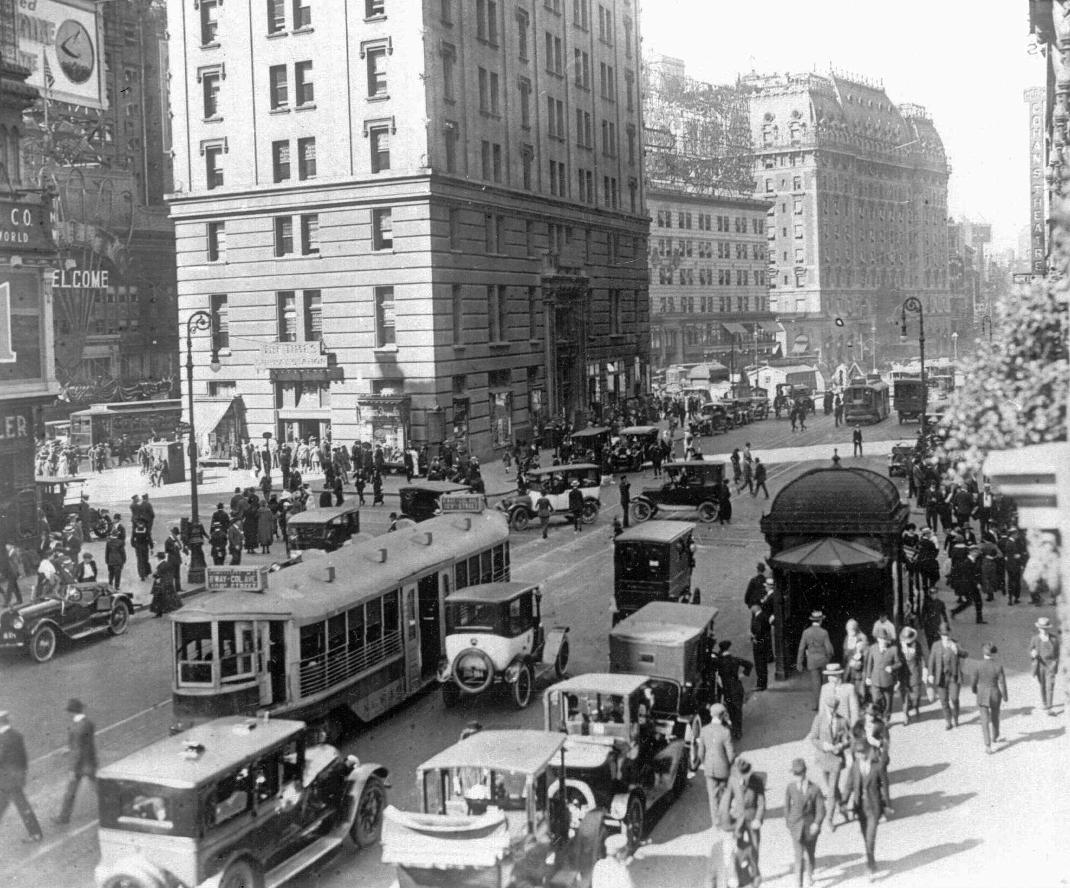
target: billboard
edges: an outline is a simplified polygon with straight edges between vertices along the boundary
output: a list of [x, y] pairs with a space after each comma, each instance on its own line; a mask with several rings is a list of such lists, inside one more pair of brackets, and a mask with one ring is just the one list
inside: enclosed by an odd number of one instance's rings
[[99, 109], [106, 107], [103, 86], [103, 45], [101, 20], [97, 4], [90, 0], [19, 0], [16, 20], [19, 62], [31, 71], [28, 82], [52, 100]]
[[4, 390], [5, 383], [44, 379], [41, 323], [42, 303], [40, 272], [34, 269], [11, 269], [0, 266], [0, 393]]

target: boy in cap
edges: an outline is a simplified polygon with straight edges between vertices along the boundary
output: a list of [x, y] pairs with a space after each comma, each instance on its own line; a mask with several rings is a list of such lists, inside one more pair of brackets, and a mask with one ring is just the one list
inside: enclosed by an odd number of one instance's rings
[[820, 610], [813, 610], [810, 615], [811, 625], [802, 633], [798, 647], [796, 668], [799, 672], [808, 671], [810, 675], [812, 710], [819, 711], [819, 699], [823, 669], [832, 659], [834, 651], [828, 632], [822, 627], [824, 616]]
[[42, 841], [43, 835], [37, 818], [24, 793], [28, 763], [24, 740], [20, 732], [11, 727], [9, 716], [6, 711], [0, 711], [0, 818], [2, 818], [9, 804], [13, 802], [21, 817], [28, 834], [22, 841], [26, 843], [38, 843]]
[[976, 696], [986, 753], [992, 754], [992, 743], [1000, 741], [1000, 706], [1008, 697], [1004, 669], [995, 659], [997, 647], [989, 642], [982, 647], [983, 659], [975, 671], [971, 687]]
[[1052, 708], [1054, 704], [1054, 685], [1059, 662], [1060, 642], [1059, 636], [1053, 632], [1051, 619], [1042, 616], [1035, 622], [1036, 634], [1031, 638], [1030, 649], [1030, 657], [1032, 661], [1032, 671], [1040, 686], [1043, 709], [1050, 715], [1055, 714]]
[[51, 819], [59, 826], [69, 823], [79, 783], [83, 777], [88, 778], [96, 787], [96, 774], [98, 763], [95, 742], [95, 725], [85, 716], [84, 705], [78, 698], [71, 698], [65, 708], [72, 718], [68, 731], [68, 738], [70, 762], [70, 773], [59, 815]]
[[791, 766], [792, 781], [787, 786], [784, 808], [785, 822], [792, 840], [794, 851], [794, 869], [798, 888], [813, 886], [817, 839], [826, 814], [824, 799], [817, 786], [808, 779], [806, 764], [801, 758], [795, 758]]

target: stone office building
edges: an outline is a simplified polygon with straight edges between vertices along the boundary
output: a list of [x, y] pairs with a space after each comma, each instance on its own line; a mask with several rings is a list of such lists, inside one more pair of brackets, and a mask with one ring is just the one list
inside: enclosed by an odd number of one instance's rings
[[[531, 435], [533, 427], [556, 417], [584, 420], [600, 406], [645, 390], [648, 373], [647, 215], [643, 200], [638, 14], [635, 0], [533, 0], [508, 4], [494, 0], [375, 0], [341, 3], [202, 0], [170, 7], [176, 177], [186, 187], [170, 197], [177, 241], [180, 330], [195, 310], [211, 312], [212, 334], [195, 337], [195, 398], [204, 405], [241, 397], [252, 437], [268, 433], [287, 439], [331, 434], [335, 441], [372, 440], [397, 448], [453, 442], [481, 455]], [[221, 359], [217, 373], [208, 368], [213, 346]]]

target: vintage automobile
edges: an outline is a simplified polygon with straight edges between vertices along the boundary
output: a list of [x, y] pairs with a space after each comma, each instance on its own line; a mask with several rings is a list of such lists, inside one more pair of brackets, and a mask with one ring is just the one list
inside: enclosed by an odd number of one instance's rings
[[676, 601], [690, 590], [694, 559], [692, 550], [695, 525], [689, 522], [654, 520], [629, 528], [614, 539], [614, 607], [612, 617], [614, 624], [652, 601]]
[[576, 463], [532, 470], [526, 473], [529, 493], [506, 496], [495, 505], [508, 516], [510, 526], [513, 530], [524, 531], [532, 521], [537, 519], [535, 504], [542, 493], [546, 494], [555, 513], [571, 520], [568, 503], [572, 482], [577, 480], [584, 497], [582, 519], [585, 524], [593, 523], [599, 514], [602, 476], [600, 466], [588, 463]]
[[52, 660], [61, 639], [78, 640], [103, 630], [118, 637], [127, 631], [133, 607], [130, 593], [119, 592], [104, 582], [61, 583], [45, 597], [0, 611], [0, 649], [23, 648], [35, 662], [42, 663]]
[[889, 454], [888, 477], [897, 476], [906, 476], [912, 469], [914, 449], [913, 443], [901, 442], [892, 446]]
[[573, 449], [574, 455], [582, 457], [589, 453], [593, 453], [595, 462], [601, 463], [602, 451], [608, 446], [611, 434], [611, 430], [607, 427], [599, 426], [592, 426], [572, 433], [570, 440]]
[[759, 387], [751, 387], [749, 398], [752, 416], [756, 420], [766, 419], [769, 414], [770, 404], [768, 392], [766, 389]]
[[[672, 699], [672, 686], [644, 675], [604, 673], [592, 673], [563, 680], [544, 692], [544, 729], [567, 733], [564, 762], [566, 799], [575, 824], [591, 811], [602, 809], [606, 827], [621, 829], [631, 849], [636, 848], [645, 833], [647, 812], [661, 801], [679, 798], [687, 787], [691, 741], [689, 721], [674, 714], [680, 702]], [[560, 791], [560, 770], [555, 768], [550, 787], [551, 798]]]
[[545, 631], [541, 619], [541, 591], [539, 586], [517, 582], [495, 582], [466, 587], [450, 594], [445, 601], [446, 629], [445, 654], [438, 671], [444, 705], [451, 708], [464, 696], [475, 696], [484, 693], [497, 683], [506, 685], [517, 708], [525, 708], [530, 701], [535, 681], [552, 669], [558, 681], [563, 676], [569, 659], [568, 627], [557, 626]]
[[561, 732], [517, 729], [475, 731], [417, 767], [418, 811], [402, 811], [391, 806], [386, 809], [382, 838], [382, 862], [396, 865], [398, 878], [394, 885], [406, 888], [470, 888], [530, 888], [549, 885], [576, 888], [589, 887], [593, 866], [604, 853], [604, 811], [591, 809], [574, 825], [573, 812], [561, 803], [566, 794], [551, 791], [552, 765], [569, 759], [564, 749], [569, 739]]
[[448, 481], [422, 481], [399, 488], [399, 493], [401, 510], [400, 515], [415, 522], [421, 522], [440, 514], [439, 501], [442, 494], [465, 493], [471, 490], [470, 485]]
[[722, 402], [735, 427], [748, 424], [754, 420], [752, 406], [749, 398], [726, 398]]
[[332, 745], [308, 742], [305, 722], [226, 716], [156, 742], [102, 769], [98, 774], [100, 862], [95, 873], [97, 888], [265, 888], [280, 885], [346, 843], [365, 848], [378, 842], [381, 831], [388, 775], [386, 768], [341, 755]]
[[[716, 650], [715, 633], [716, 607], [660, 601], [648, 603], [612, 628], [610, 634], [610, 672], [649, 675], [654, 685], [656, 702], [655, 715], [659, 718], [670, 718], [687, 724], [686, 739], [693, 740], [700, 733], [705, 707], [717, 698], [716, 676], [711, 656]], [[699, 763], [691, 760], [691, 769], [696, 770]]]
[[724, 475], [724, 463], [696, 459], [687, 461], [677, 461], [664, 464], [663, 469], [668, 478], [660, 488], [643, 488], [642, 492], [631, 499], [630, 514], [633, 521], [640, 523], [658, 516], [660, 512], [698, 511], [699, 520], [705, 523], [711, 523], [717, 519], [719, 512], [719, 491]]
[[707, 436], [724, 433], [735, 427], [735, 419], [723, 404], [717, 403], [710, 403], [702, 406], [699, 414], [695, 420], [690, 423], [690, 430], [694, 435]]
[[359, 506], [351, 501], [338, 506], [312, 508], [290, 515], [287, 521], [287, 533], [288, 545], [291, 550], [314, 549], [333, 551], [360, 532], [360, 519]]
[[641, 471], [647, 456], [648, 448], [659, 441], [661, 429], [657, 426], [632, 426], [623, 428], [619, 431], [619, 443], [609, 451], [609, 457], [602, 460], [610, 472]]
[[[80, 517], [82, 497], [82, 493], [87, 482], [87, 478], [75, 476], [36, 477], [35, 484], [41, 511], [53, 531], [61, 531], [65, 526], [70, 516]], [[89, 530], [99, 539], [106, 539], [111, 531], [113, 524], [112, 515], [105, 510], [88, 507]]]

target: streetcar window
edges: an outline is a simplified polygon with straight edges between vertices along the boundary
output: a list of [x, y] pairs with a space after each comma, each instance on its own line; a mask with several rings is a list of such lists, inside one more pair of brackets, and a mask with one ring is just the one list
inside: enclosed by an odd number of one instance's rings
[[508, 578], [508, 564], [506, 556], [506, 548], [503, 544], [493, 547], [493, 565], [494, 581], [500, 581]]
[[476, 585], [484, 581], [480, 579], [480, 562], [479, 555], [474, 555], [467, 559], [468, 582], [472, 585]]
[[383, 635], [383, 624], [382, 599], [378, 599], [367, 603], [365, 607], [366, 619], [366, 639], [368, 644], [372, 644], [379, 641]]
[[301, 627], [300, 632], [300, 659], [305, 660], [323, 655], [325, 649], [324, 628], [323, 622]]
[[494, 578], [492, 552], [488, 549], [480, 554], [481, 574], [481, 583], [493, 582]]
[[364, 616], [364, 605], [357, 605], [349, 610], [348, 615], [349, 650], [358, 650], [362, 648], [364, 644], [364, 631], [365, 627]]
[[212, 640], [212, 622], [175, 624], [177, 637], [176, 641], [178, 670], [178, 681], [180, 685], [212, 684], [212, 663], [214, 652]]
[[223, 680], [247, 677], [255, 673], [256, 649], [254, 624], [249, 621], [219, 621], [219, 637], [221, 672]]
[[344, 648], [346, 644], [346, 614], [342, 613], [329, 618], [327, 625], [327, 645], [329, 650], [334, 650], [340, 648]]
[[467, 561], [461, 560], [456, 564], [455, 573], [455, 577], [456, 579], [455, 586], [457, 590], [464, 588], [469, 584], [468, 580]]
[[387, 633], [392, 633], [398, 631], [400, 620], [399, 597], [399, 590], [394, 590], [387, 593], [383, 598], [383, 624]]

